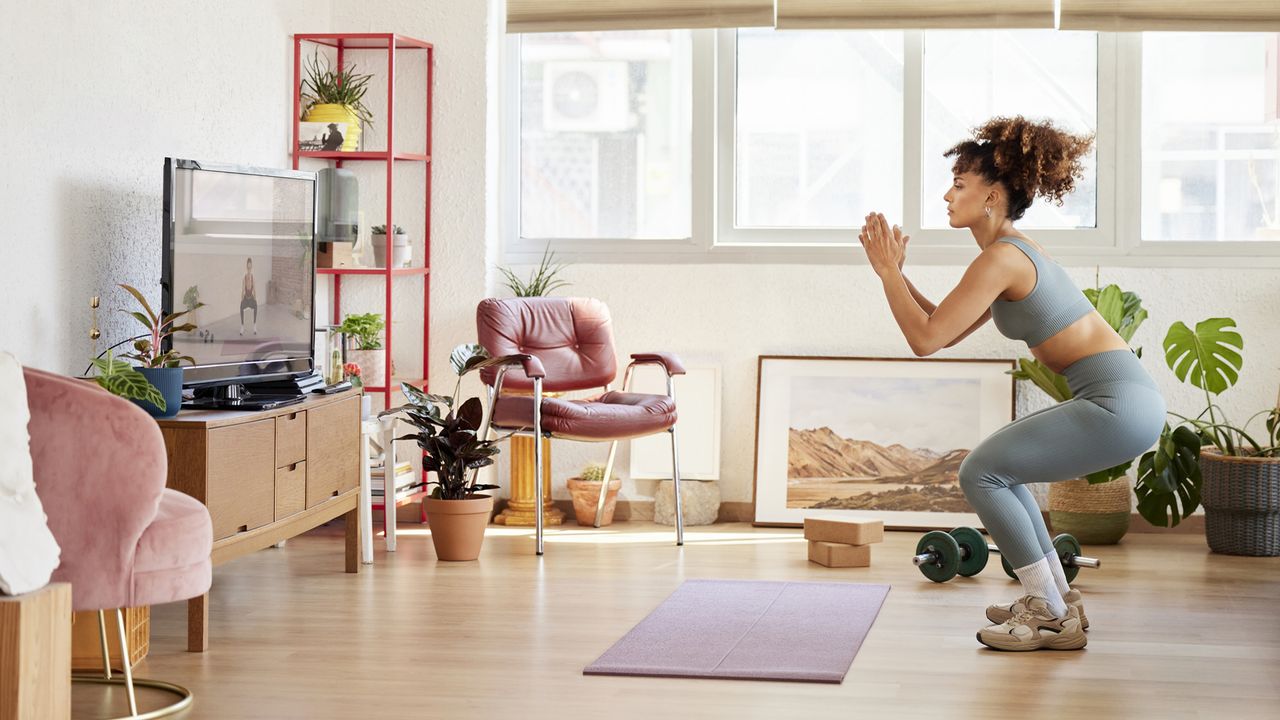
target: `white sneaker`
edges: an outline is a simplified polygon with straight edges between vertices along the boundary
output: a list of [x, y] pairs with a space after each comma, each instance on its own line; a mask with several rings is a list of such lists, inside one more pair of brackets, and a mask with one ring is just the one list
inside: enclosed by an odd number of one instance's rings
[[[992, 623], [999, 624], [1005, 622], [1017, 613], [1023, 599], [1007, 604], [994, 604], [987, 607], [986, 616]], [[1077, 589], [1071, 588], [1063, 598], [1067, 605], [1078, 609], [1082, 628], [1086, 631], [1089, 627], [1089, 621], [1083, 608], [1082, 595]]]
[[1066, 617], [1057, 617], [1048, 609], [1047, 602], [1042, 598], [1027, 595], [1014, 604], [1019, 607], [1015, 615], [1001, 624], [989, 626], [978, 631], [976, 637], [980, 643], [993, 649], [1007, 651], [1029, 651], [1042, 649], [1059, 650], [1077, 650], [1086, 647], [1087, 638], [1081, 625], [1078, 610], [1073, 606], [1068, 606]]

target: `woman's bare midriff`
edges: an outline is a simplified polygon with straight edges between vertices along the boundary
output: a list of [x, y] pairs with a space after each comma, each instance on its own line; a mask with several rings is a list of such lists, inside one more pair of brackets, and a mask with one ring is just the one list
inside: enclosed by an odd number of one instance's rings
[[1038, 345], [1029, 349], [1032, 355], [1051, 370], [1060, 373], [1067, 367], [1078, 360], [1102, 352], [1129, 348], [1127, 344], [1094, 309]]

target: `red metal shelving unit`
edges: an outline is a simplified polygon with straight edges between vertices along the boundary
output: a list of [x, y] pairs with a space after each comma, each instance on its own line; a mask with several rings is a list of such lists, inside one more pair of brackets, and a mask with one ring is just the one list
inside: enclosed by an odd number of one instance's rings
[[[317, 268], [318, 275], [332, 277], [332, 315], [334, 325], [342, 320], [342, 280], [345, 275], [380, 276], [384, 278], [385, 361], [384, 376], [389, 379], [385, 386], [365, 386], [365, 392], [383, 394], [384, 407], [391, 407], [391, 396], [397, 387], [399, 378], [393, 378], [391, 370], [393, 353], [392, 308], [393, 279], [421, 275], [423, 279], [423, 336], [421, 380], [404, 378], [425, 388], [429, 370], [429, 303], [431, 242], [432, 132], [433, 89], [435, 70], [434, 48], [431, 43], [392, 33], [320, 33], [294, 35], [293, 160], [293, 168], [298, 170], [301, 159], [313, 159], [332, 162], [340, 168], [344, 162], [359, 161], [385, 162], [386, 166], [386, 190], [385, 225], [393, 226], [394, 166], [399, 162], [421, 163], [425, 170], [424, 193], [424, 267], [392, 268], [393, 237], [390, 232], [386, 236], [385, 268]], [[383, 150], [347, 152], [335, 151], [297, 151], [301, 113], [299, 90], [301, 86], [303, 48], [304, 42], [336, 49], [338, 68], [343, 67], [347, 51], [387, 52], [387, 102], [386, 109], [387, 147]], [[425, 152], [396, 151], [394, 119], [395, 115], [395, 75], [398, 58], [405, 53], [425, 53]]]
[[[384, 277], [385, 362], [384, 377], [388, 379], [385, 386], [364, 386], [365, 393], [382, 393], [385, 407], [391, 407], [391, 396], [402, 379], [426, 390], [429, 373], [429, 315], [431, 239], [432, 137], [433, 90], [435, 71], [434, 47], [431, 43], [392, 33], [320, 33], [294, 35], [294, 54], [292, 167], [298, 169], [302, 158], [332, 162], [338, 167], [352, 161], [386, 163], [386, 188], [385, 223], [388, 228], [393, 227], [394, 167], [399, 163], [422, 163], [425, 174], [423, 189], [424, 215], [424, 266], [393, 269], [393, 233], [386, 233], [385, 268], [317, 268], [317, 275], [332, 278], [332, 315], [334, 325], [342, 320], [342, 282], [345, 275]], [[303, 52], [304, 42], [336, 49], [336, 67], [344, 67], [345, 57], [348, 51], [387, 52], [387, 86], [386, 124], [387, 146], [384, 150], [347, 152], [298, 150]], [[422, 368], [420, 378], [393, 378], [391, 367], [393, 354], [393, 279], [422, 275], [423, 293], [423, 319]], [[396, 151], [394, 119], [395, 115], [395, 74], [399, 58], [406, 53], [423, 54], [425, 58], [425, 150], [421, 153]], [[394, 503], [399, 506], [424, 497], [425, 491], [403, 497]], [[383, 504], [374, 502], [373, 509], [383, 509]], [[388, 470], [394, 478], [394, 469]]]

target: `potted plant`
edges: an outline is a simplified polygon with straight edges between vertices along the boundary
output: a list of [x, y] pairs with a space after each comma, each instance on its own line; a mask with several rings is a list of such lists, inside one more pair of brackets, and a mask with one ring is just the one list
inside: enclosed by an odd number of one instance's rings
[[304, 61], [307, 77], [302, 80], [300, 94], [303, 107], [303, 121], [312, 122], [346, 123], [346, 132], [342, 139], [341, 151], [354, 151], [358, 149], [362, 121], [372, 125], [372, 114], [362, 101], [372, 75], [355, 73], [354, 66], [333, 70], [327, 58], [321, 58], [317, 50], [310, 62]]
[[[1179, 379], [1204, 391], [1206, 407], [1195, 418], [1169, 412], [1181, 422], [1166, 426], [1155, 449], [1143, 455], [1139, 464], [1138, 508], [1145, 518], [1157, 525], [1176, 525], [1204, 502], [1207, 543], [1212, 551], [1231, 555], [1280, 556], [1280, 396], [1275, 407], [1258, 412], [1241, 427], [1233, 426], [1213, 397], [1234, 386], [1243, 364], [1243, 338], [1233, 330], [1236, 322], [1230, 318], [1210, 318], [1196, 324], [1194, 331], [1179, 320], [1171, 326], [1163, 342], [1166, 363]], [[1265, 415], [1265, 434], [1250, 435], [1248, 428], [1260, 415]]]
[[[1049, 517], [1054, 531], [1072, 534], [1083, 544], [1114, 544], [1119, 542], [1128, 529], [1131, 517], [1130, 487], [1127, 479], [1132, 460], [1081, 478], [1052, 483], [1049, 487]], [[1111, 284], [1102, 289], [1088, 288], [1083, 292], [1105, 320], [1128, 343], [1147, 316], [1140, 297]], [[1064, 377], [1032, 358], [1020, 358], [1018, 370], [1009, 371], [1016, 379], [1029, 380], [1057, 402], [1064, 402], [1074, 397]], [[1134, 351], [1141, 358], [1141, 347]]]
[[507, 363], [512, 357], [491, 358], [480, 345], [460, 345], [451, 353], [451, 364], [458, 376], [453, 394], [448, 396], [428, 394], [408, 383], [400, 383], [408, 404], [382, 412], [378, 417], [394, 415], [412, 425], [417, 431], [396, 440], [414, 440], [423, 452], [423, 471], [436, 473], [436, 479], [428, 482], [428, 487], [434, 486], [424, 503], [434, 547], [440, 560], [458, 561], [473, 560], [478, 557], [493, 506], [493, 497], [481, 493], [499, 486], [476, 483], [478, 469], [492, 465], [500, 450], [497, 444], [509, 438], [510, 434], [491, 439], [478, 437], [484, 413], [482, 401], [476, 396], [456, 404], [463, 376], [471, 371]]
[[337, 330], [346, 335], [354, 347], [347, 349], [347, 360], [360, 366], [361, 370], [360, 376], [363, 384], [375, 387], [385, 386], [385, 352], [379, 335], [385, 325], [381, 314], [375, 313], [348, 314]]
[[506, 278], [505, 284], [511, 291], [515, 297], [536, 297], [549, 295], [553, 290], [569, 285], [566, 281], [560, 280], [555, 277], [567, 266], [563, 263], [554, 263], [554, 255], [548, 244], [538, 267], [533, 271], [527, 281], [522, 280], [509, 269], [500, 267], [499, 270]]
[[[595, 519], [605, 467], [602, 463], [591, 463], [584, 467], [579, 476], [567, 479], [567, 485], [571, 495], [577, 523], [582, 526], [594, 526]], [[622, 482], [614, 475], [609, 482], [601, 525], [604, 526], [612, 523], [618, 493]]]
[[[411, 264], [412, 252], [408, 234], [398, 225], [393, 225], [393, 254], [392, 263], [393, 267], [407, 267]], [[387, 267], [386, 260], [386, 225], [377, 225], [371, 228], [371, 239], [376, 267]]]
[[162, 402], [158, 403], [145, 399], [135, 399], [136, 403], [156, 417], [171, 417], [180, 410], [183, 372], [179, 366], [181, 361], [195, 362], [190, 356], [182, 355], [174, 348], [161, 352], [164, 340], [177, 333], [194, 331], [197, 326], [193, 323], [175, 324], [177, 320], [204, 305], [197, 301], [191, 309], [163, 316], [159, 316], [154, 312], [145, 298], [136, 288], [126, 284], [118, 285], [133, 296], [142, 308], [142, 312], [122, 310], [136, 319], [147, 329], [146, 335], [135, 340], [133, 344], [134, 351], [121, 356], [137, 361], [140, 366], [138, 370], [162, 394]]
[[163, 410], [167, 408], [166, 400], [157, 387], [150, 382], [139, 370], [129, 363], [113, 357], [109, 349], [105, 358], [94, 358], [90, 363], [99, 373], [91, 379], [110, 393], [129, 400], [138, 401], [145, 401]]

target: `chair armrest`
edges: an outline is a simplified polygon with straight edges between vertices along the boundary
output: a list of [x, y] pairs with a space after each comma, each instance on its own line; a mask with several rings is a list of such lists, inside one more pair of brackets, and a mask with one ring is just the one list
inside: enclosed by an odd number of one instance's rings
[[632, 354], [631, 357], [635, 364], [659, 364], [663, 366], [669, 376], [686, 374], [685, 368], [680, 360], [674, 353], [657, 352], [655, 353], [640, 353]]
[[538, 378], [545, 378], [545, 371], [539, 359], [535, 356], [528, 354], [513, 354], [498, 359], [504, 361], [495, 363], [499, 367], [517, 365], [521, 365], [527, 377], [531, 379]]

